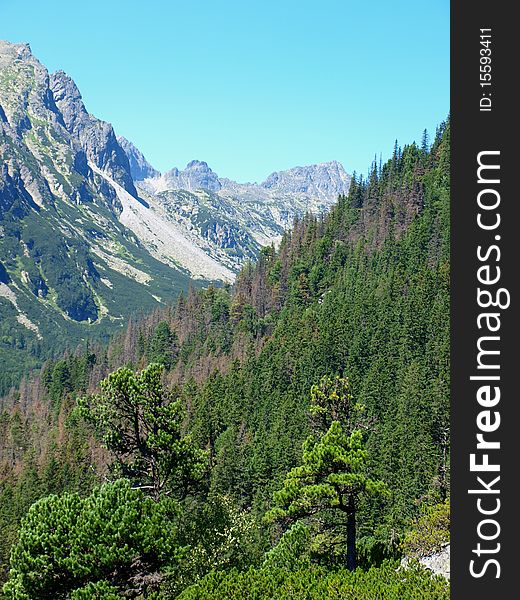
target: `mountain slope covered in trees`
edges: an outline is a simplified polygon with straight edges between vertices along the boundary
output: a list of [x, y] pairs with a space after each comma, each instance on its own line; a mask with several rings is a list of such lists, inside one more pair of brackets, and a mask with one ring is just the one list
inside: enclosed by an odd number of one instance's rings
[[[20, 389], [3, 400], [1, 514], [4, 537], [0, 554], [5, 562], [11, 545], [17, 538], [18, 522], [32, 501], [54, 492], [77, 492], [92, 507], [125, 493], [130, 507], [134, 500], [122, 487], [92, 492], [93, 486], [116, 477], [117, 437], [96, 437], [94, 424], [75, 409], [77, 398], [87, 394], [94, 409], [99, 382], [119, 367], [140, 371], [150, 363], [163, 364], [162, 385], [182, 406], [182, 434], [189, 436], [189, 443], [204, 453], [205, 466], [199, 491], [178, 495], [180, 516], [173, 518], [171, 557], [147, 568], [143, 548], [157, 511], [164, 517], [166, 505], [150, 509], [150, 528], [131, 539], [144, 578], [158, 571], [163, 597], [174, 597], [185, 588], [182, 598], [241, 598], [243, 589], [271, 590], [292, 583], [275, 566], [291, 571], [306, 570], [301, 576], [317, 594], [294, 597], [319, 597], [320, 568], [340, 578], [333, 584], [349, 590], [350, 578], [340, 570], [346, 565], [349, 521], [324, 504], [308, 506], [295, 522], [266, 520], [290, 471], [309, 464], [317, 441], [327, 453], [358, 452], [356, 463], [370, 481], [381, 482], [380, 493], [356, 496], [357, 560], [362, 569], [398, 555], [405, 532], [425, 508], [444, 502], [449, 492], [449, 124], [440, 125], [431, 148], [427, 142], [395, 148], [393, 155], [381, 168], [375, 162], [366, 178], [353, 178], [348, 195], [342, 197], [326, 217], [307, 216], [296, 221], [278, 248], [264, 248], [257, 263], [244, 266], [231, 292], [212, 287], [182, 295], [176, 305], [132, 322], [107, 348], [90, 346], [48, 363], [40, 374], [24, 381]], [[338, 377], [346, 382], [359, 415], [353, 428], [331, 439], [331, 431], [316, 434], [310, 410], [312, 389]], [[407, 586], [403, 577], [392, 583], [390, 571], [380, 571], [380, 581], [390, 576], [384, 598], [448, 598], [445, 584], [422, 579]], [[130, 584], [109, 569], [82, 583], [120, 595]], [[195, 541], [202, 530], [216, 532], [211, 539], [220, 541], [205, 554]], [[346, 484], [352, 477], [336, 470], [334, 459], [325, 485]], [[17, 589], [30, 568], [15, 560], [18, 576], [9, 589]], [[366, 600], [375, 594], [371, 575], [359, 576], [358, 590], [369, 585]], [[31, 544], [31, 519], [23, 525], [23, 544]], [[333, 499], [320, 479], [319, 493]], [[191, 525], [182, 518], [183, 510], [194, 517]], [[156, 452], [161, 437], [151, 439]], [[340, 424], [332, 409], [328, 418]], [[71, 589], [81, 584], [69, 577]]]
[[[0, 376], [0, 395], [19, 382], [20, 376], [70, 345], [88, 339], [108, 340], [133, 314], [173, 302], [181, 290], [187, 291], [190, 281], [197, 280], [199, 284], [232, 282], [244, 261], [257, 257], [262, 245], [279, 240], [295, 215], [329, 210], [338, 192], [347, 192], [350, 179], [339, 163], [316, 165], [273, 174], [269, 179], [269, 189], [219, 179], [204, 162], [193, 160], [183, 172], [173, 168], [161, 178], [133, 145], [115, 134], [112, 125], [89, 114], [75, 81], [62, 71], [51, 73], [38, 61], [27, 44], [14, 44], [0, 40], [0, 358], [3, 366]], [[224, 184], [231, 188], [221, 193]]]

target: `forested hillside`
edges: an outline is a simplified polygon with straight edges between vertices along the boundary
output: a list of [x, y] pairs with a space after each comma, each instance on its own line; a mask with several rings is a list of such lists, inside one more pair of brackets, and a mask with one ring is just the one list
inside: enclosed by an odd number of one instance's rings
[[42, 365], [46, 358], [56, 357], [68, 346], [88, 339], [106, 343], [138, 310], [148, 311], [171, 304], [190, 284], [204, 286], [234, 281], [237, 272], [247, 259], [256, 259], [262, 246], [279, 241], [295, 215], [327, 212], [339, 194], [348, 192], [350, 177], [338, 161], [274, 172], [261, 184], [239, 184], [227, 178], [219, 178], [204, 161], [192, 160], [183, 171], [175, 168], [160, 175], [131, 143], [117, 135], [111, 125], [89, 113], [74, 79], [62, 71], [51, 72], [36, 58], [28, 44], [15, 44], [0, 40], [0, 363], [0, 396], [19, 383], [23, 374]]
[[[176, 305], [129, 322], [126, 330], [106, 347], [92, 345], [72, 350], [60, 360], [52, 361], [3, 400], [1, 420], [0, 556], [7, 579], [10, 547], [15, 543], [6, 595], [10, 598], [44, 598], [50, 581], [59, 581], [59, 598], [177, 597], [186, 598], [281, 598], [289, 587], [297, 598], [341, 597], [367, 599], [382, 588], [381, 598], [448, 598], [447, 585], [418, 571], [396, 576], [395, 565], [377, 566], [400, 555], [419, 515], [430, 514], [449, 497], [449, 122], [440, 126], [433, 142], [397, 147], [385, 165], [374, 163], [367, 177], [353, 177], [348, 196], [342, 196], [328, 216], [298, 219], [277, 250], [265, 247], [257, 263], [244, 267], [232, 289], [190, 290]], [[61, 515], [62, 535], [54, 535], [44, 551], [38, 541], [53, 531], [52, 515]], [[138, 513], [141, 526], [123, 534], [117, 527]], [[113, 540], [127, 534], [125, 556], [114, 551]], [[46, 552], [47, 569], [35, 584], [39, 555]], [[130, 409], [143, 429], [124, 426]], [[44, 498], [30, 511], [19, 532], [19, 522], [36, 499]], [[359, 570], [351, 574], [353, 541]], [[93, 547], [83, 545], [90, 534], [97, 539]], [[117, 513], [101, 531], [98, 523]]]

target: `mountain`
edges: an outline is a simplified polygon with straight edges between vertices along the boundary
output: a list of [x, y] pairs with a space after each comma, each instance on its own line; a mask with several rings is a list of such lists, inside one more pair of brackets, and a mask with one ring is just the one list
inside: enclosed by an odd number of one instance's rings
[[61, 70], [49, 76], [49, 89], [54, 106], [63, 124], [73, 140], [78, 143], [79, 147], [84, 153], [86, 160], [110, 175], [113, 180], [133, 196], [137, 194], [130, 171], [130, 165], [126, 154], [119, 144], [111, 125], [98, 119], [87, 113], [79, 91], [73, 80]]
[[303, 167], [296, 167], [288, 170], [272, 173], [260, 186], [264, 188], [279, 193], [304, 193], [314, 197], [321, 198], [326, 201], [336, 197], [340, 194], [344, 195], [348, 193], [350, 182], [350, 177], [338, 161]]
[[[129, 161], [111, 125], [88, 114], [74, 81], [62, 71], [52, 74], [34, 57], [28, 45], [0, 42], [0, 315], [0, 358], [3, 364], [2, 388], [8, 385], [21, 367], [36, 364], [53, 348], [77, 343], [86, 336], [103, 337], [122, 326], [129, 314], [139, 310], [149, 310], [171, 300], [190, 284], [190, 275], [181, 264], [155, 258], [131, 230], [132, 218], [147, 210], [146, 202], [139, 198], [131, 175]], [[170, 231], [171, 244], [176, 245], [175, 232]]]
[[[263, 183], [238, 183], [229, 179], [220, 177], [203, 161], [193, 160], [182, 170], [174, 168], [162, 174], [135, 178], [135, 183], [140, 195], [153, 205], [166, 212], [168, 221], [179, 227], [186, 236], [213, 258], [235, 274], [246, 260], [257, 256], [261, 246], [279, 243], [285, 231], [290, 228], [295, 218], [301, 218], [308, 212], [315, 214], [324, 214], [329, 211], [339, 196], [347, 194], [351, 179], [341, 164], [335, 161], [272, 173]], [[128, 151], [130, 162], [135, 153], [131, 144]]]
[[194, 280], [202, 284], [209, 281], [232, 282], [245, 261], [257, 258], [262, 246], [278, 243], [296, 217], [327, 212], [340, 194], [346, 194], [351, 179], [339, 163], [332, 162], [273, 173], [262, 184], [238, 183], [218, 176], [204, 161], [192, 160], [183, 171], [175, 168], [161, 175], [132, 143], [115, 133], [113, 126], [88, 113], [76, 83], [64, 72], [49, 73], [32, 53], [29, 45], [0, 41], [0, 317], [0, 357], [9, 362], [0, 381], [0, 391], [12, 381], [11, 375], [40, 362], [52, 347], [74, 344], [88, 336], [106, 337], [137, 310], [147, 310], [172, 300]]
[[173, 168], [162, 175], [150, 165], [140, 151], [130, 142], [124, 138], [118, 137], [129, 159], [133, 178], [144, 189], [151, 193], [158, 193], [165, 191], [183, 190], [193, 192], [203, 189], [224, 195], [232, 195], [239, 199], [248, 196], [257, 196], [260, 202], [267, 198], [289, 200], [293, 196], [308, 199], [310, 209], [316, 211], [321, 201], [324, 207], [330, 208], [330, 204], [336, 202], [338, 195], [347, 195], [351, 178], [340, 162], [334, 161], [301, 167], [296, 167], [283, 171], [273, 172], [263, 183], [238, 183], [229, 179], [219, 177], [204, 161], [196, 160], [189, 162], [184, 170]]
[[184, 170], [180, 170], [177, 168], [173, 168], [158, 178], [155, 178], [149, 182], [153, 189], [156, 184], [158, 191], [170, 190], [176, 190], [180, 189], [190, 191], [195, 191], [200, 189], [204, 189], [209, 191], [218, 192], [222, 186], [217, 175], [209, 167], [205, 161], [193, 160], [189, 162]]
[[124, 150], [128, 158], [130, 169], [130, 174], [134, 180], [141, 180], [147, 178], [160, 176], [160, 172], [153, 168], [138, 148], [128, 140], [122, 136], [117, 136], [117, 140], [122, 149]]

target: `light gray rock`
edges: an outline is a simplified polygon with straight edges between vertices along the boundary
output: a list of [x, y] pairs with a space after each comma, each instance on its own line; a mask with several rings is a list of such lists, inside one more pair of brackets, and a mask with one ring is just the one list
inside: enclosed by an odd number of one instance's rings
[[222, 187], [217, 174], [213, 172], [206, 162], [197, 160], [193, 160], [187, 164], [186, 169], [182, 170], [174, 168], [167, 172], [163, 176], [166, 187], [171, 190], [180, 189], [190, 191], [203, 190], [214, 191], [219, 191]]
[[60, 70], [50, 75], [50, 87], [55, 104], [63, 119], [64, 124], [67, 130], [77, 141], [89, 160], [102, 170], [108, 172], [112, 178], [133, 196], [137, 198], [137, 192], [132, 179], [128, 157], [118, 141], [111, 125], [92, 116], [86, 110], [80, 93], [74, 81], [64, 72]]
[[70, 133], [79, 136], [80, 130], [89, 124], [89, 116], [86, 110], [80, 93], [75, 83], [65, 72], [60, 70], [50, 75], [49, 83], [55, 103], [62, 117], [64, 125]]
[[285, 171], [273, 172], [261, 185], [261, 187], [280, 193], [303, 193], [320, 198], [337, 198], [338, 195], [347, 193], [350, 185], [350, 177], [346, 172], [343, 166], [338, 161], [332, 161], [313, 165], [293, 168]]
[[28, 114], [29, 112], [36, 117], [48, 121], [54, 126], [61, 122], [60, 117], [54, 111], [54, 103], [49, 87], [49, 79], [48, 70], [32, 55], [29, 44], [13, 44], [0, 40], [0, 70], [4, 75], [0, 83], [0, 100], [3, 115], [0, 120], [9, 125], [11, 129], [10, 135], [20, 136], [32, 127]]
[[[443, 545], [441, 549], [437, 552], [418, 558], [418, 562], [425, 568], [429, 570], [434, 574], [442, 576], [449, 580], [450, 578], [450, 544], [448, 543]], [[407, 568], [410, 564], [411, 560], [408, 556], [401, 560], [401, 568]]]
[[450, 544], [445, 544], [440, 551], [421, 558], [419, 562], [426, 568], [430, 570], [434, 573], [442, 576], [448, 579], [450, 578]]

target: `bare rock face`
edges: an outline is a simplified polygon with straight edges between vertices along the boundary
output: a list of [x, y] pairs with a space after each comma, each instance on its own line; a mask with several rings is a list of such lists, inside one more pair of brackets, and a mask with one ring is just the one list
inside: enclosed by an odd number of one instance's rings
[[146, 159], [140, 150], [131, 142], [122, 136], [117, 136], [117, 140], [119, 144], [125, 152], [129, 161], [131, 175], [134, 181], [141, 181], [145, 179], [160, 176], [160, 172], [155, 169]]
[[20, 136], [32, 127], [28, 112], [38, 118], [48, 120], [54, 125], [58, 125], [60, 118], [53, 110], [54, 106], [52, 95], [49, 88], [49, 77], [47, 69], [32, 55], [29, 44], [13, 44], [0, 40], [0, 70], [3, 76], [0, 82], [0, 122], [4, 123], [9, 127], [3, 129], [5, 135], [8, 131], [11, 136]]
[[[436, 552], [429, 555], [419, 557], [418, 562], [425, 568], [429, 570], [436, 575], [440, 575], [449, 580], [450, 578], [450, 544], [448, 543], [442, 545], [441, 549]], [[410, 563], [410, 558], [406, 557], [401, 560], [401, 568], [407, 568]]]
[[64, 125], [69, 132], [78, 135], [80, 130], [85, 127], [88, 120], [88, 114], [83, 103], [81, 95], [74, 81], [61, 70], [49, 76], [51, 77], [49, 82], [55, 103], [62, 117]]
[[282, 193], [303, 193], [315, 196], [321, 198], [328, 198], [332, 197], [337, 198], [338, 195], [348, 193], [350, 182], [350, 177], [340, 163], [336, 161], [301, 167], [296, 167], [285, 171], [275, 172], [270, 175], [264, 182], [260, 184], [263, 188]]
[[86, 110], [79, 91], [73, 80], [62, 71], [50, 75], [45, 67], [34, 57], [28, 44], [15, 44], [0, 40], [0, 147], [12, 176], [18, 171], [37, 205], [48, 199], [47, 187], [52, 195], [64, 197], [68, 194], [80, 201], [89, 195], [75, 188], [81, 188], [77, 174], [97, 192], [97, 186], [102, 184], [93, 174], [87, 165], [89, 161], [108, 173], [110, 177], [131, 194], [137, 196], [131, 175], [127, 156], [118, 143], [111, 125], [92, 116]]
[[86, 110], [80, 93], [74, 81], [64, 71], [58, 71], [50, 76], [50, 87], [56, 106], [62, 117], [66, 129], [77, 141], [89, 160], [102, 170], [110, 173], [110, 177], [136, 198], [137, 194], [130, 171], [129, 161], [125, 151], [121, 148], [111, 125], [92, 116]]
[[165, 184], [169, 190], [180, 189], [189, 191], [202, 190], [206, 190], [215, 192], [219, 191], [222, 187], [217, 174], [213, 172], [206, 162], [197, 160], [190, 161], [184, 170], [174, 168], [164, 174]]

